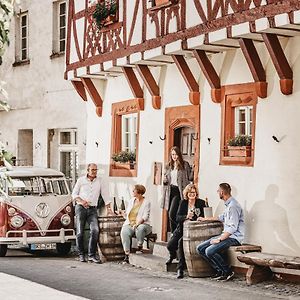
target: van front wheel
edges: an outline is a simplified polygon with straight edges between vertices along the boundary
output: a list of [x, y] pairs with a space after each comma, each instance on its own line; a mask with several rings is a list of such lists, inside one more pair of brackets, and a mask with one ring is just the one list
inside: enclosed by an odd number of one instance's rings
[[68, 243], [57, 243], [56, 246], [56, 250], [58, 254], [63, 256], [67, 255], [70, 251], [71, 247], [71, 243], [67, 242]]
[[0, 245], [0, 257], [4, 257], [6, 255], [7, 251], [7, 245]]

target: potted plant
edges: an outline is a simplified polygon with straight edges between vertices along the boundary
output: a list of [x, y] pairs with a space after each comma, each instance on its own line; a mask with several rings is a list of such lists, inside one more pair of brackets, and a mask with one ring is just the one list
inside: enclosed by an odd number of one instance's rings
[[136, 153], [133, 151], [121, 151], [112, 155], [112, 159], [115, 163], [116, 168], [134, 169], [134, 167], [136, 159]]
[[95, 12], [94, 10], [93, 16], [98, 28], [101, 29], [106, 26], [116, 21], [117, 5], [117, 1], [115, 0], [100, 0], [96, 5]]
[[11, 164], [12, 162], [12, 160], [13, 154], [6, 150], [5, 149], [4, 145], [0, 141], [0, 166], [4, 166], [5, 165], [4, 162], [6, 161]]
[[251, 155], [251, 151], [252, 137], [248, 135], [238, 135], [233, 138], [230, 139], [227, 144], [228, 154], [228, 156], [235, 157], [250, 157]]

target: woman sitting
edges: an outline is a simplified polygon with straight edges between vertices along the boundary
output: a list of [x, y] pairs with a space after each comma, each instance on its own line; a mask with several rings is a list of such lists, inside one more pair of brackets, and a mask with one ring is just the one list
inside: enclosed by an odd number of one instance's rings
[[138, 247], [138, 251], [142, 250], [142, 246], [144, 241], [145, 236], [151, 233], [152, 229], [149, 223], [150, 213], [150, 201], [146, 200], [144, 196], [146, 189], [143, 185], [135, 185], [133, 191], [133, 197], [129, 201], [124, 215], [125, 221], [122, 227], [121, 232], [121, 236], [123, 247], [125, 253], [125, 257], [124, 262], [129, 263], [129, 256], [132, 237], [135, 235], [137, 239]]
[[171, 264], [176, 257], [176, 252], [179, 248], [178, 255], [179, 261], [177, 267], [177, 278], [183, 278], [183, 271], [186, 265], [185, 260], [183, 248], [183, 224], [185, 220], [190, 220], [195, 221], [200, 216], [204, 216], [204, 212], [203, 208], [205, 207], [205, 201], [201, 199], [198, 199], [198, 191], [197, 187], [193, 184], [188, 184], [183, 191], [184, 200], [180, 202], [176, 217], [176, 220], [178, 224], [177, 227], [168, 243], [167, 247], [169, 251], [170, 257], [166, 264]]

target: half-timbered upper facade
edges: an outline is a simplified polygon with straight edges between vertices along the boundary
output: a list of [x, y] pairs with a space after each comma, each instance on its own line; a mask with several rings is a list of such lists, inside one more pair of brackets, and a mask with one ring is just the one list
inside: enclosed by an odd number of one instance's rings
[[[117, 8], [111, 18], [103, 19], [100, 28], [96, 25], [94, 13], [97, 3], [110, 5], [111, 1], [69, 0], [67, 51], [65, 78], [72, 81], [74, 87], [89, 107], [87, 147], [88, 157], [98, 162], [110, 178], [111, 196], [130, 198], [130, 185], [137, 183], [145, 184], [147, 189], [146, 195], [152, 199], [151, 217], [154, 230], [159, 233], [161, 240], [167, 240], [167, 213], [161, 210], [159, 204], [162, 193], [161, 170], [168, 159], [170, 149], [174, 144], [180, 147], [184, 157], [194, 168], [194, 180], [199, 186], [201, 198], [207, 197], [216, 214], [221, 212], [222, 208], [215, 192], [219, 182], [227, 181], [232, 184], [234, 194], [245, 210], [247, 229], [246, 241], [261, 244], [266, 251], [281, 254], [299, 254], [300, 245], [296, 239], [300, 224], [297, 220], [300, 209], [300, 202], [295, 200], [299, 191], [294, 184], [300, 178], [298, 149], [300, 145], [296, 128], [299, 124], [300, 40], [300, 2], [295, 0], [155, 0], [116, 0]], [[134, 166], [124, 166], [114, 161], [111, 157], [123, 150], [134, 151], [136, 155]], [[243, 154], [232, 151], [229, 141], [241, 135], [247, 136], [250, 141]]]

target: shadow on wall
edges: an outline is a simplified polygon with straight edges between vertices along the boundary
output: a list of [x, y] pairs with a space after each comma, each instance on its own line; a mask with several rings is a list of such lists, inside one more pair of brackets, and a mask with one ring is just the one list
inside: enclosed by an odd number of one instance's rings
[[268, 252], [272, 251], [281, 254], [299, 255], [300, 251], [300, 247], [295, 240], [289, 229], [289, 225], [286, 210], [275, 202], [279, 194], [279, 190], [277, 185], [272, 184], [267, 187], [265, 194], [265, 199], [254, 204], [247, 217], [246, 230], [248, 231], [248, 235], [254, 243], [257, 243], [263, 246], [263, 250]]

